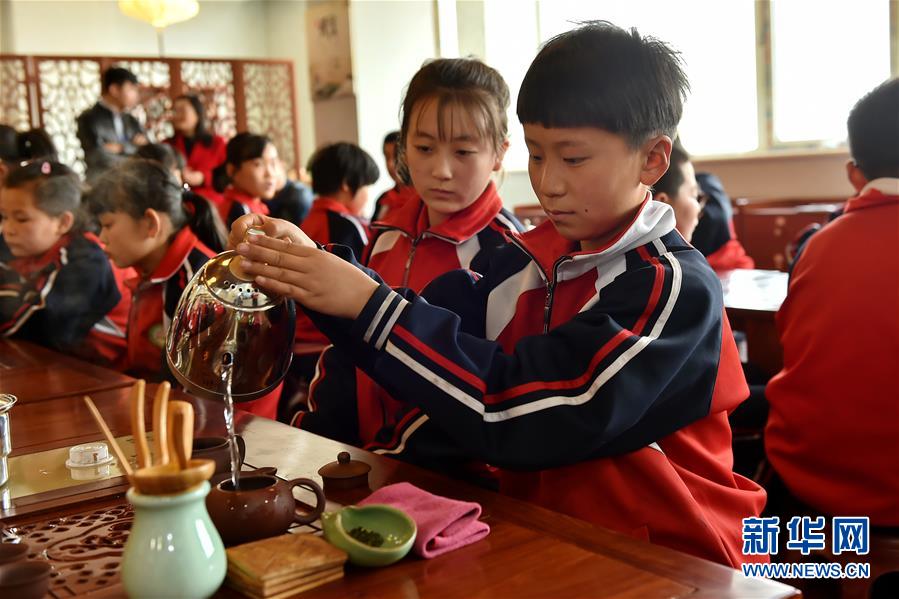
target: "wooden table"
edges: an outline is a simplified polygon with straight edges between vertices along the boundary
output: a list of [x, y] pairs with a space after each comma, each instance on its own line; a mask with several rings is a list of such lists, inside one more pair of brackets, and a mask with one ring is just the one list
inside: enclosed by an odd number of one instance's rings
[[768, 376], [772, 376], [781, 370], [783, 363], [783, 352], [776, 327], [775, 316], [787, 294], [788, 274], [780, 271], [748, 269], [738, 269], [718, 273], [724, 293], [724, 304], [732, 328], [746, 333], [750, 362], [761, 368]]
[[[796, 590], [776, 582], [745, 578], [735, 570], [599, 528], [589, 523], [481, 489], [394, 460], [352, 448], [273, 421], [238, 412], [235, 424], [247, 443], [246, 463], [255, 466], [277, 466], [279, 475], [286, 478], [305, 476], [318, 480], [317, 469], [345, 449], [373, 466], [369, 481], [372, 489], [403, 480], [440, 495], [480, 502], [492, 531], [485, 540], [432, 560], [408, 558], [391, 567], [374, 570], [348, 567], [343, 579], [305, 593], [303, 597], [575, 597], [787, 597], [796, 596]], [[78, 394], [54, 400], [15, 406], [11, 414], [13, 441], [18, 455], [101, 438]], [[125, 488], [123, 479], [112, 479], [51, 496], [32, 498], [4, 514], [4, 525], [88, 510], [120, 501]], [[115, 388], [91, 394], [115, 435], [129, 434], [128, 388]], [[222, 405], [176, 393], [195, 404], [198, 435], [220, 435], [224, 432]], [[329, 509], [360, 500], [368, 492], [359, 490], [329, 495]], [[112, 584], [98, 597], [122, 596], [121, 585]], [[233, 591], [222, 588], [221, 596], [236, 596]]]
[[44, 401], [76, 394], [92, 393], [96, 391], [130, 386], [134, 379], [119, 372], [67, 356], [28, 342], [12, 340], [0, 340], [0, 392], [15, 395], [22, 404]]

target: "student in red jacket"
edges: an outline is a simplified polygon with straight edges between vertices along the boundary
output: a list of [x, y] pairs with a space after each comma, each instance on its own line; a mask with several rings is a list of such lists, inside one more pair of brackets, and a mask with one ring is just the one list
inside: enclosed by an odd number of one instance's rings
[[144, 159], [131, 159], [110, 169], [96, 181], [88, 197], [89, 209], [98, 219], [101, 228], [99, 236], [107, 253], [119, 268], [135, 268], [138, 276], [126, 282], [133, 291], [132, 306], [128, 323], [128, 370], [138, 376], [154, 380], [168, 378], [168, 372], [163, 352], [166, 330], [185, 286], [196, 271], [222, 248], [221, 224], [209, 202], [196, 195], [189, 196], [195, 201], [189, 205], [184, 202], [180, 186], [168, 170], [160, 163]]
[[258, 284], [298, 300], [335, 345], [396, 399], [416, 408], [397, 427], [397, 438], [383, 453], [467, 456], [500, 467], [502, 491], [600, 525], [728, 565], [768, 558], [742, 555], [742, 518], [759, 515], [766, 496], [762, 488], [732, 472], [731, 433], [727, 416], [749, 393], [724, 310], [721, 284], [703, 256], [677, 234], [672, 208], [651, 198], [650, 188], [668, 169], [672, 137], [680, 119], [687, 82], [675, 53], [661, 42], [602, 22], [591, 22], [548, 41], [525, 74], [518, 100], [518, 116], [524, 127], [531, 183], [550, 220], [499, 250], [480, 278], [460, 269], [437, 278], [423, 293], [427, 301], [409, 289], [394, 290], [366, 271], [300, 237], [283, 240], [263, 236], [238, 246]]
[[2, 224], [0, 243], [0, 336], [26, 339], [64, 352], [74, 352], [84, 357], [113, 362], [123, 345], [123, 337], [108, 318], [121, 305], [127, 310], [127, 298], [122, 297], [106, 256], [91, 236], [84, 232], [80, 216], [81, 200], [81, 183], [77, 175], [66, 166], [55, 162], [39, 161], [11, 170], [0, 193], [0, 220]]
[[226, 162], [218, 167], [217, 174], [223, 180], [220, 184], [223, 191], [223, 201], [218, 204], [219, 215], [224, 223], [228, 226], [241, 216], [251, 213], [267, 215], [270, 211], [264, 200], [271, 200], [277, 191], [279, 160], [277, 149], [267, 137], [244, 132], [238, 134], [228, 142], [226, 152]]
[[376, 201], [371, 221], [383, 220], [389, 212], [402, 206], [406, 200], [416, 196], [415, 187], [405, 184], [399, 175], [397, 167], [400, 135], [400, 131], [392, 131], [385, 136], [383, 143], [383, 153], [387, 170], [395, 186], [381, 194]]
[[847, 118], [851, 159], [847, 166], [848, 178], [858, 193], [847, 201], [843, 214], [810, 238], [793, 267], [787, 298], [776, 316], [784, 353], [784, 369], [769, 382], [766, 393], [771, 406], [764, 440], [769, 460], [791, 494], [824, 515], [869, 516], [872, 524], [899, 527], [899, 250], [899, 79], [892, 79], [873, 90], [856, 104]]
[[182, 179], [193, 191], [217, 204], [222, 201], [222, 196], [213, 188], [213, 171], [226, 160], [226, 142], [224, 138], [207, 131], [205, 113], [201, 100], [195, 95], [182, 95], [174, 100], [172, 124], [175, 130], [175, 136], [164, 140], [183, 156], [186, 164], [181, 172]]
[[366, 223], [361, 220], [361, 214], [368, 201], [368, 188], [377, 181], [380, 174], [377, 165], [369, 154], [355, 144], [341, 142], [321, 147], [310, 159], [308, 169], [312, 178], [312, 190], [316, 196], [309, 213], [301, 225], [302, 230], [314, 241], [322, 245], [337, 243], [349, 247], [360, 260], [368, 241], [369, 231]]
[[689, 156], [678, 140], [674, 140], [671, 152], [669, 168], [659, 181], [653, 185], [654, 199], [670, 205], [674, 212], [677, 230], [687, 242], [691, 241], [693, 233], [697, 226], [702, 208], [699, 201], [699, 187], [696, 180], [694, 169]]

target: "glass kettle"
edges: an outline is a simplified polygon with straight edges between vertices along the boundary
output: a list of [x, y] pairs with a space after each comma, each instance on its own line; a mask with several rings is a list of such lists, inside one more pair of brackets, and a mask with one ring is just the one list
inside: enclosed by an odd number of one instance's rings
[[168, 364], [177, 380], [191, 393], [207, 399], [223, 399], [229, 383], [234, 402], [248, 401], [261, 397], [274, 389], [286, 374], [292, 359], [295, 330], [296, 310], [294, 302], [258, 288], [251, 277], [240, 269], [241, 258], [233, 251], [226, 251], [209, 260], [194, 276], [183, 291], [167, 334], [166, 355]]

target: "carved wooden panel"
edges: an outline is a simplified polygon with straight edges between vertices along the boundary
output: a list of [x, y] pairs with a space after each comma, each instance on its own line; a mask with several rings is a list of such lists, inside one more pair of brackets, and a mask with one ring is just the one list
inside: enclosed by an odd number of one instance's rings
[[2, 58], [0, 62], [0, 123], [9, 125], [21, 131], [31, 128], [28, 92], [26, 78], [26, 65], [24, 59], [18, 58]]
[[52, 138], [57, 148], [61, 160], [83, 175], [84, 170], [82, 149], [76, 135], [75, 120], [79, 114], [93, 105], [100, 96], [100, 66], [97, 61], [85, 59], [40, 59], [37, 65], [41, 111], [40, 115], [42, 126]]
[[234, 75], [230, 62], [190, 61], [186, 60], [181, 62], [181, 70], [182, 90], [178, 93], [196, 93], [203, 98], [211, 128], [215, 133], [229, 139], [237, 133], [237, 123], [234, 84]]
[[285, 164], [291, 165], [295, 164], [293, 128], [292, 78], [287, 64], [244, 63], [243, 68], [244, 96], [247, 131], [264, 134], [271, 138]]
[[100, 98], [101, 72], [108, 66], [121, 65], [136, 73], [141, 86], [141, 99], [132, 112], [144, 125], [153, 140], [160, 141], [172, 135], [173, 131], [170, 121], [172, 100], [183, 93], [194, 93], [200, 96], [205, 106], [210, 130], [229, 139], [241, 129], [270, 135], [289, 170], [297, 167], [297, 138], [294, 105], [292, 64], [287, 61], [254, 61], [163, 58], [77, 57], [0, 55], [0, 121], [21, 130], [43, 126], [56, 144], [61, 161], [84, 173], [83, 152], [76, 134], [76, 117]]

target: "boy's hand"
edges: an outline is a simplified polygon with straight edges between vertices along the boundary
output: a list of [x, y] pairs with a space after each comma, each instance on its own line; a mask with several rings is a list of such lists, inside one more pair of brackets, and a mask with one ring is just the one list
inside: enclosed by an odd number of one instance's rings
[[283, 240], [252, 234], [246, 242], [241, 242], [236, 247], [238, 253], [244, 257], [242, 268], [248, 273], [255, 276], [256, 283], [262, 288], [294, 299], [309, 309], [331, 316], [353, 319], [358, 316], [378, 287], [378, 283], [353, 265], [328, 252]]
[[297, 226], [286, 220], [272, 218], [267, 216], [253, 213], [245, 215], [235, 220], [231, 228], [228, 241], [228, 248], [234, 249], [247, 238], [247, 229], [252, 228], [262, 230], [268, 237], [285, 240], [298, 245], [313, 248], [317, 247], [315, 243]]

